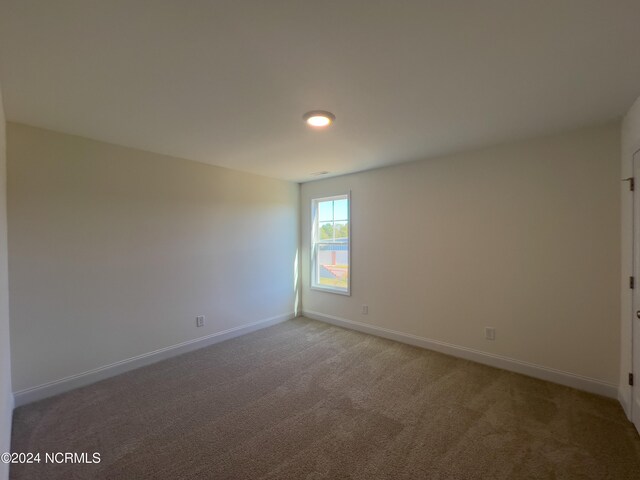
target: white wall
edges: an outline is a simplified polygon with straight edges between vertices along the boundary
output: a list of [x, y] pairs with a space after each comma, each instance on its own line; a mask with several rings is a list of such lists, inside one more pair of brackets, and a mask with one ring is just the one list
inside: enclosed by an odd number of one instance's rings
[[[528, 365], [526, 372], [548, 372], [554, 380], [577, 380], [576, 385], [615, 396], [619, 379], [620, 177], [620, 127], [617, 123], [436, 159], [421, 161], [303, 184], [301, 189], [303, 310], [312, 316], [318, 313], [418, 337], [463, 348], [459, 352], [482, 352], [516, 360], [512, 365]], [[309, 206], [312, 198], [352, 192], [352, 297], [316, 291], [309, 288]], [[484, 326], [497, 328], [497, 339], [492, 342], [484, 339]], [[369, 304], [369, 315], [361, 315], [361, 305]]]
[[[8, 288], [7, 257], [7, 224], [6, 201], [6, 149], [5, 120], [1, 92], [0, 90], [0, 453], [10, 451], [11, 421], [12, 421], [13, 399], [11, 384], [11, 370], [10, 347]], [[0, 479], [8, 478], [8, 465], [0, 462]]]
[[[633, 239], [632, 220], [633, 197], [628, 188], [628, 184], [624, 182], [621, 186], [621, 262], [622, 267], [621, 276], [621, 326], [620, 383], [619, 398], [628, 416], [630, 415], [631, 395], [631, 389], [628, 385], [628, 373], [632, 371], [631, 340], [632, 336], [631, 325], [633, 317], [631, 291], [628, 287], [629, 276], [633, 275], [632, 259], [632, 245]], [[633, 154], [640, 149], [640, 98], [638, 98], [623, 120], [621, 139], [622, 144], [621, 153], [621, 178], [627, 178], [633, 176]], [[636, 189], [640, 189], [640, 179], [636, 179]]]
[[[10, 290], [12, 306], [13, 385], [15, 393], [162, 348], [268, 318], [290, 316], [294, 310], [294, 266], [298, 245], [299, 217], [299, 185], [171, 157], [145, 152], [8, 122], [8, 189]], [[202, 328], [195, 328], [195, 315], [205, 315], [208, 323]]]

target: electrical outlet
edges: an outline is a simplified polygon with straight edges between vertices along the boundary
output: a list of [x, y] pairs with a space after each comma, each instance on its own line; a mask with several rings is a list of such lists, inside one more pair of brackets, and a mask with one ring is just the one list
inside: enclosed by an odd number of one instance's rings
[[493, 327], [485, 327], [485, 339], [490, 340], [495, 340], [496, 334], [496, 329]]
[[197, 316], [196, 319], [196, 326], [199, 327], [203, 327], [205, 322], [205, 317], [203, 316]]
[[368, 305], [362, 305], [361, 313], [364, 315], [367, 315], [368, 313]]

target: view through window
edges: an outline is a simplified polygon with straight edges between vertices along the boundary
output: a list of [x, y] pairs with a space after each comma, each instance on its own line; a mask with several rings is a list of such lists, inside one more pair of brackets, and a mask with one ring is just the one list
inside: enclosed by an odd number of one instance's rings
[[312, 233], [312, 288], [320, 289], [345, 294], [350, 294], [350, 240], [349, 195], [346, 194], [312, 200], [312, 216], [313, 220]]

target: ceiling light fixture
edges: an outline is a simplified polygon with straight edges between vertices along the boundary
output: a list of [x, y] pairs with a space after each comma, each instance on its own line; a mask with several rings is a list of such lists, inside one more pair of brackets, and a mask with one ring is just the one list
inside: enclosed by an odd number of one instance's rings
[[317, 110], [304, 113], [303, 118], [308, 125], [315, 128], [324, 128], [332, 124], [335, 120], [335, 115], [327, 111]]

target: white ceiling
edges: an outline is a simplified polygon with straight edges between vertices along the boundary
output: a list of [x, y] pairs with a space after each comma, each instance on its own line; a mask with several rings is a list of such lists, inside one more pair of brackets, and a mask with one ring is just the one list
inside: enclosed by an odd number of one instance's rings
[[[1, 0], [0, 5], [0, 77], [8, 120], [298, 182], [312, 179], [311, 172], [327, 170], [335, 175], [593, 124], [621, 116], [640, 93], [640, 0], [251, 0], [183, 1], [175, 0]], [[311, 131], [302, 123], [302, 114], [311, 109], [331, 110], [338, 118], [328, 131]]]

